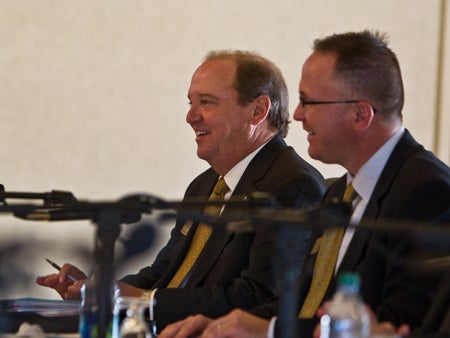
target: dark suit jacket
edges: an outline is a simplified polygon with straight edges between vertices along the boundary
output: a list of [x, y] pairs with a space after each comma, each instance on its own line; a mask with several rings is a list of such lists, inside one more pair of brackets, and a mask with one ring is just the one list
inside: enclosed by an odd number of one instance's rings
[[[409, 264], [422, 253], [414, 234], [403, 231], [378, 231], [358, 226], [338, 271], [357, 271], [361, 278], [361, 294], [364, 301], [369, 304], [381, 321], [390, 321], [397, 325], [407, 323], [414, 327], [419, 326], [427, 311], [433, 293], [436, 288], [437, 281], [429, 279]], [[375, 187], [371, 198], [364, 213], [364, 217], [374, 219], [378, 222], [388, 219], [433, 220], [446, 211], [450, 204], [450, 171], [448, 166], [437, 159], [432, 153], [427, 151], [413, 139], [410, 133], [406, 131], [392, 153]], [[315, 255], [309, 255], [304, 262], [299, 289], [299, 309], [309, 289], [315, 259]], [[342, 197], [346, 184], [346, 179], [344, 175], [329, 188], [324, 199], [325, 202]], [[302, 337], [311, 337], [312, 331], [318, 321], [318, 317], [311, 320], [298, 320], [299, 328]], [[336, 279], [333, 277], [323, 300], [330, 300], [336, 289]], [[318, 231], [311, 236], [311, 248], [316, 238], [322, 237], [322, 231]], [[273, 301], [264, 308], [266, 312], [275, 309]]]
[[[223, 227], [214, 227], [213, 232], [201, 254], [190, 279], [184, 288], [165, 288], [183, 260], [197, 226], [195, 222], [185, 236], [181, 231], [186, 221], [178, 219], [168, 243], [160, 252], [152, 265], [143, 269], [136, 275], [126, 276], [123, 281], [138, 287], [147, 289], [158, 288], [156, 295], [155, 318], [159, 330], [163, 329], [167, 324], [184, 318], [189, 315], [201, 313], [211, 317], [217, 317], [225, 314], [234, 308], [248, 309], [263, 303], [275, 293], [272, 275], [272, 259], [275, 241], [274, 230], [259, 230], [255, 233], [230, 233]], [[325, 189], [324, 180], [320, 173], [298, 156], [292, 148], [287, 146], [283, 139], [278, 136], [269, 141], [252, 160], [243, 174], [232, 196], [241, 196], [257, 191], [267, 192], [277, 197], [279, 202], [287, 206], [305, 206], [320, 201]], [[219, 175], [209, 168], [192, 182], [185, 193], [185, 198], [208, 197]], [[306, 251], [306, 244], [309, 234], [305, 232], [304, 238]], [[232, 211], [225, 208], [221, 217]]]
[[447, 271], [441, 279], [440, 281], [438, 290], [434, 296], [431, 306], [425, 317], [420, 329], [415, 330], [411, 334], [412, 337], [425, 337], [429, 338], [434, 337], [450, 337], [450, 272], [447, 264]]
[[[446, 228], [446, 232], [437, 234], [440, 238], [433, 236], [430, 243], [438, 247], [440, 252], [444, 252], [444, 255], [438, 260], [432, 260], [430, 265], [426, 271], [428, 273], [433, 273], [439, 281], [439, 286], [433, 297], [432, 303], [422, 323], [421, 327], [411, 332], [411, 338], [450, 338], [450, 267], [449, 263], [450, 253], [450, 229]], [[436, 220], [438, 222], [446, 222], [447, 228], [450, 223], [450, 204], [447, 212]]]

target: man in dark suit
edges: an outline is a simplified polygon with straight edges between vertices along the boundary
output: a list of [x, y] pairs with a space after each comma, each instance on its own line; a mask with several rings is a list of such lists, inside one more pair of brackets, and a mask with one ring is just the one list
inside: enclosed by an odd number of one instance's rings
[[[299, 89], [300, 101], [293, 118], [301, 122], [308, 134], [309, 156], [322, 162], [340, 164], [347, 170], [347, 174], [334, 183], [327, 192], [324, 201], [341, 199], [347, 186], [351, 183], [357, 194], [351, 205], [352, 209], [351, 222], [358, 225], [363, 217], [374, 221], [374, 227], [387, 219], [418, 220], [434, 220], [447, 210], [450, 203], [450, 168], [419, 145], [402, 125], [402, 112], [404, 97], [402, 78], [397, 57], [387, 45], [386, 36], [377, 32], [364, 32], [337, 34], [315, 41], [313, 52], [303, 65]], [[396, 325], [407, 324], [414, 328], [420, 325], [430, 305], [431, 298], [436, 288], [436, 281], [411, 268], [415, 256], [420, 258], [422, 249], [410, 232], [383, 231], [362, 226], [347, 229], [337, 242], [337, 249], [329, 268], [331, 279], [317, 284], [315, 279], [321, 275], [322, 260], [317, 259], [322, 249], [330, 246], [322, 230], [313, 231], [309, 247], [310, 254], [305, 260], [300, 277], [298, 312], [291, 315], [299, 316], [297, 337], [311, 337], [318, 322], [317, 310], [336, 290], [336, 275], [342, 271], [358, 272], [361, 278], [361, 295], [380, 321], [388, 321]], [[278, 299], [273, 300], [249, 312], [235, 310], [228, 315], [212, 321], [202, 316], [193, 317], [168, 327], [159, 337], [184, 337], [204, 330], [202, 337], [265, 337], [269, 334], [282, 336], [284, 328], [274, 317], [271, 321], [265, 319], [277, 313]]]
[[[224, 179], [230, 190], [224, 197], [246, 195], [257, 191], [271, 193], [282, 206], [301, 207], [320, 201], [325, 189], [325, 183], [320, 173], [302, 159], [282, 140], [287, 135], [289, 119], [287, 89], [280, 70], [271, 62], [253, 53], [224, 51], [209, 54], [204, 63], [194, 72], [188, 94], [190, 106], [186, 119], [196, 133], [197, 155], [209, 163], [212, 167], [198, 176], [188, 187], [184, 198], [189, 199], [209, 196], [219, 177]], [[120, 281], [121, 295], [147, 297], [152, 304], [158, 329], [162, 329], [169, 323], [191, 314], [201, 313], [213, 317], [223, 315], [236, 307], [250, 309], [261, 304], [274, 295], [275, 290], [272, 274], [272, 259], [275, 241], [274, 233], [268, 230], [252, 233], [230, 233], [223, 227], [214, 227], [197, 259], [180, 283], [174, 281], [196, 240], [199, 227], [195, 222], [179, 219], [171, 233], [170, 240], [160, 252], [152, 265], [141, 270], [138, 274], [127, 276]], [[58, 275], [52, 275], [38, 278], [37, 283], [56, 289], [63, 298], [77, 298], [85, 275], [71, 264], [65, 264]], [[74, 283], [67, 280], [67, 273], [82, 280]], [[225, 206], [222, 217], [233, 210]], [[309, 233], [305, 232], [303, 239], [306, 243]], [[240, 212], [246, 212], [244, 204]]]

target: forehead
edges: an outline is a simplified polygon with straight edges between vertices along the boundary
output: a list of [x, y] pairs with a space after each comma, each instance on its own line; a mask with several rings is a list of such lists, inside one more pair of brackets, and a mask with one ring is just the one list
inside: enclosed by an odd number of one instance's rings
[[210, 92], [233, 89], [233, 85], [236, 71], [236, 65], [233, 60], [223, 59], [213, 59], [205, 61], [205, 62], [197, 68], [192, 77], [189, 92]]
[[319, 53], [315, 52], [305, 62], [302, 68], [302, 73], [300, 83], [300, 91], [307, 94], [310, 91], [318, 89], [325, 90], [335, 88], [338, 84], [336, 79], [333, 75], [335, 60], [335, 56], [332, 54]]

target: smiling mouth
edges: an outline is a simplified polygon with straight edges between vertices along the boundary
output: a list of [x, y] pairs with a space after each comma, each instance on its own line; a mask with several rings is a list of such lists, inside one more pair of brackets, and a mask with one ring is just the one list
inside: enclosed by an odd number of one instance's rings
[[202, 136], [208, 134], [208, 132], [204, 131], [197, 131], [195, 132], [196, 136]]

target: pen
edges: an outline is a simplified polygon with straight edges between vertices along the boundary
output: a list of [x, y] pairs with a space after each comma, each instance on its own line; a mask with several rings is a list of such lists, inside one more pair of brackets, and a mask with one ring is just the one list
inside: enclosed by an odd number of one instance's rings
[[[61, 267], [59, 265], [47, 258], [46, 257], [46, 261], [56, 269], [59, 271], [61, 270]], [[69, 274], [67, 274], [67, 277], [73, 281], [76, 282], [77, 280], [76, 278]]]

